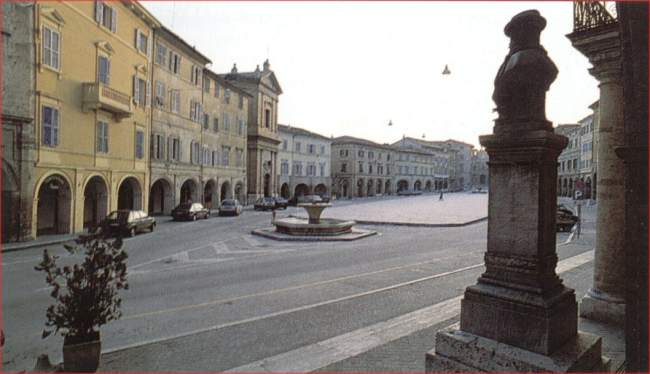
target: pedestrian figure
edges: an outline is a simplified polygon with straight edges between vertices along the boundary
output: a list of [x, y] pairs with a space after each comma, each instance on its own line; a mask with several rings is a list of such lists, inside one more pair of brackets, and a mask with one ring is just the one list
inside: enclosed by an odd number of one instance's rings
[[439, 201], [443, 201], [443, 191], [440, 192]]
[[276, 212], [274, 208], [272, 211], [272, 223], [274, 222], [276, 217]]

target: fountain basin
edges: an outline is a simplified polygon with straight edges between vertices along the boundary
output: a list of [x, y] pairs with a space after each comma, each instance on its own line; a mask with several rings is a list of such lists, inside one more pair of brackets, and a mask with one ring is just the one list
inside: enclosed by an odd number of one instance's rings
[[296, 205], [303, 208], [307, 211], [309, 218], [308, 224], [320, 224], [320, 217], [324, 209], [333, 206], [329, 203], [301, 203]]
[[318, 223], [312, 223], [311, 219], [307, 220], [293, 217], [274, 219], [273, 224], [276, 228], [276, 232], [297, 236], [334, 236], [352, 232], [352, 228], [355, 224], [356, 221], [325, 218], [318, 220]]

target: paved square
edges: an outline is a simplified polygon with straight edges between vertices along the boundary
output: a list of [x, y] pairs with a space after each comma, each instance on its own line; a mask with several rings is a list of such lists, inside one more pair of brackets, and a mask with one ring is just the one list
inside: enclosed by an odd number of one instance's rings
[[[443, 200], [439, 200], [439, 194], [428, 194], [417, 196], [403, 196], [380, 199], [363, 202], [363, 199], [355, 199], [353, 205], [346, 201], [335, 201], [332, 207], [324, 210], [322, 217], [352, 220], [362, 223], [376, 223], [416, 224], [429, 225], [462, 224], [487, 217], [488, 197], [486, 193], [476, 194], [463, 192], [445, 194]], [[299, 208], [297, 216], [307, 218], [306, 213]]]

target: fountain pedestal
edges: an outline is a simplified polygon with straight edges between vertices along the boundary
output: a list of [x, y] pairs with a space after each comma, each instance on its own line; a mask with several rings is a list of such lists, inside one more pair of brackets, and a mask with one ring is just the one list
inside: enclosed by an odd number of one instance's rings
[[301, 203], [296, 206], [304, 208], [307, 212], [309, 217], [308, 222], [310, 224], [320, 224], [320, 217], [324, 209], [328, 207], [332, 207], [330, 203]]

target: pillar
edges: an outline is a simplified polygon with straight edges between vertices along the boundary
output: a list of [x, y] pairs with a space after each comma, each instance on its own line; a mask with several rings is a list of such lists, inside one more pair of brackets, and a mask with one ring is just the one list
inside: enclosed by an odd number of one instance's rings
[[599, 112], [600, 121], [597, 135], [599, 142], [597, 153], [598, 158], [597, 171], [597, 198], [598, 204], [594, 275], [593, 284], [580, 303], [580, 315], [586, 318], [623, 325], [625, 317], [625, 253], [624, 249], [626, 221], [625, 216], [625, 188], [624, 161], [616, 156], [615, 149], [624, 145], [623, 96], [621, 69], [620, 40], [618, 28], [601, 28], [579, 33], [573, 33], [568, 36], [574, 47], [587, 57], [593, 66], [589, 71], [599, 82], [600, 95]]
[[566, 137], [555, 134], [552, 125], [545, 117], [545, 96], [558, 71], [539, 44], [539, 36], [546, 23], [536, 10], [529, 10], [514, 16], [503, 31], [511, 39], [510, 50], [495, 79], [494, 99], [499, 117], [495, 122], [493, 134], [478, 137], [489, 156], [489, 184], [487, 250], [484, 259], [486, 269], [474, 285], [467, 288], [461, 301], [460, 329], [443, 330], [436, 334], [435, 349], [426, 355], [426, 371], [555, 372], [589, 372], [605, 370], [605, 365], [601, 355], [601, 337], [577, 331], [577, 305], [574, 291], [563, 285], [555, 270], [558, 259], [556, 251], [556, 219], [557, 159], [568, 142]]

